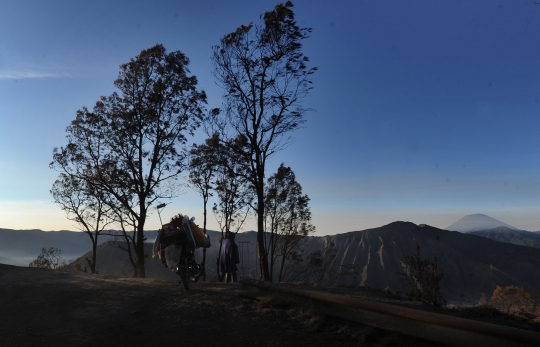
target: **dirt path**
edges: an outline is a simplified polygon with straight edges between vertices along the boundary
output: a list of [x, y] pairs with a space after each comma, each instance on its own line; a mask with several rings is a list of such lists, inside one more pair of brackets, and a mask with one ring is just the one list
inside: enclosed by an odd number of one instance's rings
[[288, 314], [285, 310], [264, 308], [261, 304], [240, 296], [241, 287], [236, 284], [210, 283], [195, 283], [190, 292], [186, 292], [173, 282], [157, 280], [103, 277], [76, 273], [64, 273], [60, 271], [18, 267], [0, 264], [0, 346], [163, 346], [169, 344], [192, 346], [325, 346], [430, 346], [430, 343], [366, 327], [354, 327], [345, 323], [308, 315], [301, 318]]

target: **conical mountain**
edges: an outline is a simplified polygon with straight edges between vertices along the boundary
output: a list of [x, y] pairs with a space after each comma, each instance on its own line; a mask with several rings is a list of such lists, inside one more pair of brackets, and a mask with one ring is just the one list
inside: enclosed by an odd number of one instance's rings
[[519, 230], [519, 229], [488, 216], [483, 214], [471, 214], [473, 215], [468, 215], [462, 218], [444, 229], [454, 231], [466, 233], [476, 231], [480, 231], [492, 229], [500, 227], [506, 227], [513, 230]]

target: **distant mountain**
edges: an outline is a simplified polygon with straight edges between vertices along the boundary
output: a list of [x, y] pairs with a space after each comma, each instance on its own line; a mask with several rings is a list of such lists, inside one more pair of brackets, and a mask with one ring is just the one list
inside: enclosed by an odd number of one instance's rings
[[469, 234], [476, 235], [488, 238], [496, 241], [515, 244], [515, 245], [519, 245], [540, 248], [540, 232], [532, 232], [521, 230], [516, 230], [505, 227], [499, 227], [488, 230], [486, 230], [469, 232]]
[[504, 227], [515, 230], [519, 230], [519, 229], [502, 222], [498, 220], [483, 214], [472, 214], [464, 217], [447, 227], [446, 230], [455, 231], [466, 233], [476, 231], [480, 231], [487, 230], [499, 227]]
[[517, 285], [536, 294], [540, 294], [540, 249], [498, 242], [483, 237], [440, 229], [425, 225], [418, 226], [408, 222], [395, 222], [383, 227], [329, 236], [310, 238], [306, 247], [307, 253], [323, 249], [333, 242], [338, 254], [329, 266], [329, 275], [324, 283], [331, 285], [367, 285], [377, 288], [396, 290], [402, 290], [402, 284], [397, 273], [404, 254], [409, 255], [414, 253], [417, 245], [421, 248], [422, 257], [437, 257], [439, 267], [445, 273], [441, 283], [443, 292], [449, 300], [461, 302], [477, 302], [483, 293], [490, 295], [497, 286]]
[[[304, 248], [303, 260], [296, 269], [289, 270], [289, 278], [295, 277], [295, 270], [298, 275], [295, 280], [310, 280], [301, 276], [309, 266], [309, 260], [318, 254], [325, 271], [319, 274], [320, 283], [324, 285], [341, 285], [356, 286], [361, 285], [401, 292], [405, 289], [398, 273], [404, 254], [411, 255], [416, 251], [416, 245], [420, 246], [422, 258], [438, 258], [438, 266], [444, 274], [441, 284], [443, 293], [452, 302], [462, 302], [477, 303], [483, 293], [490, 296], [498, 285], [503, 286], [516, 285], [536, 294], [540, 294], [540, 249], [499, 242], [484, 237], [439, 229], [425, 225], [417, 225], [407, 222], [395, 222], [382, 227], [328, 236], [308, 238]], [[97, 268], [100, 275], [123, 276], [131, 276], [131, 270], [125, 253], [109, 244], [99, 247]], [[256, 253], [256, 232], [238, 233], [236, 240], [240, 250], [239, 278], [257, 278], [259, 274]], [[176, 274], [164, 267], [158, 260], [149, 257], [146, 262], [148, 277], [177, 280]], [[207, 280], [216, 281], [216, 261], [219, 248], [219, 234], [212, 236], [212, 247], [207, 250]], [[202, 259], [202, 250], [198, 248], [196, 258], [199, 263]], [[273, 270], [276, 277], [279, 268], [278, 263]], [[151, 254], [149, 246], [146, 254]]]

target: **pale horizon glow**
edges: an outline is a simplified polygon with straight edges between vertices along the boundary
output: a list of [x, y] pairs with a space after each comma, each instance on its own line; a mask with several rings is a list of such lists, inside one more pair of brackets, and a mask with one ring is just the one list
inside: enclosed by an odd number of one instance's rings
[[[437, 228], [444, 229], [469, 213], [459, 211], [448, 211], [443, 213], [434, 211], [423, 211], [412, 210], [396, 211], [391, 214], [382, 212], [365, 211], [361, 209], [357, 211], [341, 211], [337, 210], [322, 211], [314, 216], [313, 223], [318, 228], [314, 236], [332, 235], [375, 228], [397, 221], [411, 222], [415, 224], [427, 224]], [[0, 202], [0, 220], [9, 221], [0, 226], [1, 229], [57, 231], [63, 230], [78, 231], [76, 223], [65, 218], [65, 214], [51, 201], [15, 201], [13, 202]], [[533, 231], [540, 231], [537, 227], [538, 222], [536, 218], [529, 219], [528, 216], [537, 211], [540, 206], [528, 210], [511, 211], [504, 209], [494, 210], [489, 216], [522, 230]], [[197, 224], [202, 227], [203, 217], [201, 210], [194, 208], [188, 208], [173, 202], [161, 211], [161, 220], [166, 224], [174, 214], [181, 212], [190, 216], [195, 216]], [[156, 230], [160, 228], [159, 216], [155, 210], [151, 208], [145, 230]], [[220, 230], [219, 225], [211, 211], [208, 211], [207, 229], [216, 231]], [[245, 224], [241, 232], [256, 230], [256, 221], [252, 216]], [[487, 214], [486, 210], [474, 213]], [[118, 229], [113, 226], [112, 229]]]

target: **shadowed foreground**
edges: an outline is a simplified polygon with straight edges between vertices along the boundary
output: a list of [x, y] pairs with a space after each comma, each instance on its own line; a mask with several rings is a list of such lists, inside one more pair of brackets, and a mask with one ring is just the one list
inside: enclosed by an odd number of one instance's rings
[[[68, 345], [91, 346], [99, 345], [108, 346], [128, 345], [135, 346], [151, 346], [169, 342], [197, 346], [302, 346], [359, 346], [358, 337], [352, 338], [330, 331], [321, 325], [315, 330], [306, 326], [306, 322], [290, 316], [283, 310], [263, 309], [253, 301], [239, 296], [241, 289], [238, 284], [204, 283], [194, 284], [191, 292], [187, 292], [178, 287], [175, 282], [159, 280], [104, 277], [79, 273], [68, 273], [52, 270], [18, 267], [0, 264], [0, 346], [57, 346]], [[429, 346], [428, 342], [364, 327], [364, 346], [380, 345]]]

